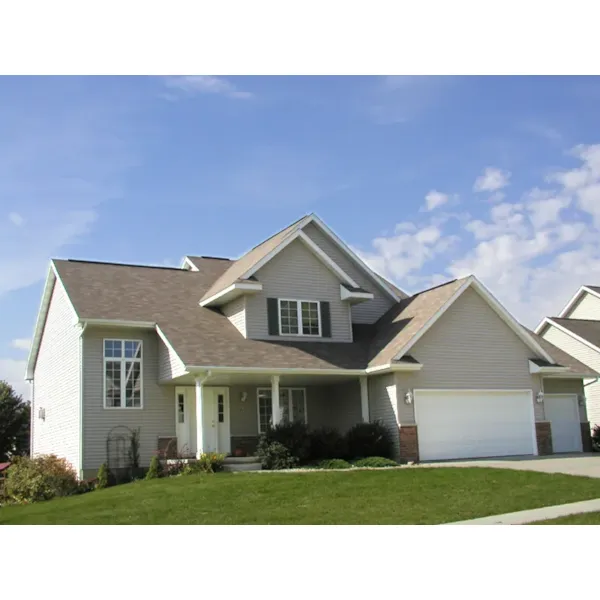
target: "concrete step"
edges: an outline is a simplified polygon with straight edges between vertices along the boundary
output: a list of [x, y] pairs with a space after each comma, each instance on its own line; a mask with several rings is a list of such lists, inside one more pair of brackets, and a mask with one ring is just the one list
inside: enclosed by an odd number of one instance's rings
[[224, 459], [224, 464], [250, 464], [260, 462], [258, 458], [254, 456], [239, 457], [233, 456], [229, 456]]

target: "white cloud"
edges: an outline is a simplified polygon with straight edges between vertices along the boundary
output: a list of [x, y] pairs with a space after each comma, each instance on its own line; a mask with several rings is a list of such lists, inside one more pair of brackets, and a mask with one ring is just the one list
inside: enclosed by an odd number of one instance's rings
[[23, 338], [20, 338], [12, 340], [11, 345], [14, 348], [19, 350], [28, 351], [30, 350], [32, 340], [30, 339]]
[[478, 177], [474, 183], [473, 188], [474, 192], [494, 192], [508, 186], [511, 173], [495, 167], [487, 167], [484, 171], [482, 175]]
[[526, 227], [526, 221], [522, 211], [524, 205], [520, 204], [502, 203], [492, 207], [490, 211], [491, 223], [487, 223], [481, 220], [473, 220], [465, 225], [465, 229], [471, 232], [477, 240], [489, 239], [507, 233], [511, 233], [517, 231], [523, 232]]
[[26, 360], [0, 359], [0, 379], [8, 382], [13, 387], [17, 394], [20, 394], [24, 400], [29, 400], [30, 398], [29, 384], [24, 380], [26, 367]]
[[[246, 100], [254, 98], [254, 94], [239, 89], [232, 83], [226, 79], [213, 76], [178, 76], [164, 78], [164, 85], [171, 90], [191, 96], [201, 94], [206, 94], [221, 95], [229, 98]], [[173, 99], [172, 95], [167, 97]]]
[[12, 223], [16, 226], [22, 226], [25, 220], [20, 214], [15, 212], [11, 212], [8, 217], [11, 223]]
[[549, 224], [555, 223], [559, 220], [560, 212], [569, 206], [571, 202], [570, 197], [554, 197], [550, 198], [532, 201], [526, 206], [530, 214], [529, 216], [535, 228], [541, 228]]
[[440, 206], [448, 202], [449, 198], [447, 194], [442, 193], [435, 190], [431, 190], [425, 197], [426, 204], [423, 210], [431, 211]]

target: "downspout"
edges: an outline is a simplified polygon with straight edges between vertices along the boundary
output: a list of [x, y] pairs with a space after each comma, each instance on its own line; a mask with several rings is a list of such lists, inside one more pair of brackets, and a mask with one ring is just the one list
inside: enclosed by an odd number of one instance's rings
[[29, 455], [31, 459], [33, 456], [33, 443], [34, 437], [33, 433], [34, 429], [34, 421], [35, 417], [34, 404], [35, 397], [34, 392], [34, 379], [29, 380], [30, 386], [30, 451]]
[[83, 442], [83, 371], [84, 373], [83, 364], [83, 335], [87, 327], [87, 322], [83, 322], [79, 336], [79, 475], [79, 479], [83, 479], [83, 451], [84, 447]]

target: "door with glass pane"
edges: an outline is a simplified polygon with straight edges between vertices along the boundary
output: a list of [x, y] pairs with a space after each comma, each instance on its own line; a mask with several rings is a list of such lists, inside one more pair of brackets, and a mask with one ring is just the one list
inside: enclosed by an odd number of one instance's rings
[[230, 429], [229, 394], [229, 388], [224, 387], [205, 388], [204, 417], [204, 452], [216, 452], [228, 454], [231, 450]]
[[191, 448], [192, 437], [191, 434], [192, 418], [191, 411], [192, 407], [188, 388], [181, 387], [177, 387], [175, 391], [176, 411], [176, 425], [177, 449], [180, 454], [190, 454], [196, 451]]

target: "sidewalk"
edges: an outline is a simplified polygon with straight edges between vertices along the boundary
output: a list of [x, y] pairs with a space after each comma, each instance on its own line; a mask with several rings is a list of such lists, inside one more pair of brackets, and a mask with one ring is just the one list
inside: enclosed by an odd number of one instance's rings
[[552, 519], [568, 515], [600, 511], [600, 498], [596, 499], [523, 511], [516, 512], [456, 522], [447, 523], [443, 525], [521, 525], [530, 523], [536, 521], [540, 521]]

